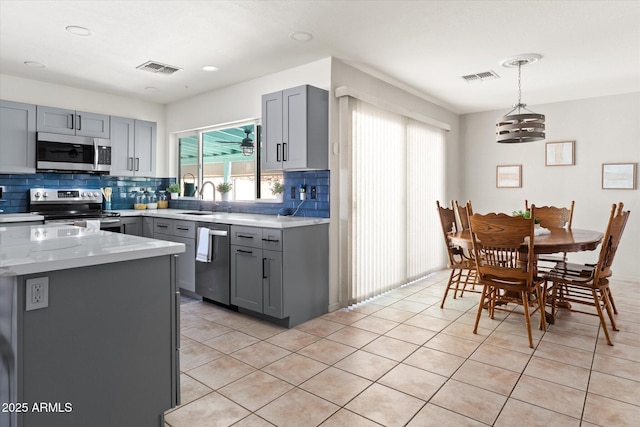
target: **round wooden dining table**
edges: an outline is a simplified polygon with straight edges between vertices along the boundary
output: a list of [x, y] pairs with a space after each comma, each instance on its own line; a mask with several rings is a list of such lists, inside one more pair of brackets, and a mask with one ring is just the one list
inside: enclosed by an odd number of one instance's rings
[[[534, 254], [548, 254], [566, 252], [570, 252], [591, 251], [596, 249], [601, 242], [604, 235], [602, 232], [589, 230], [558, 228], [549, 228], [550, 233], [538, 235], [534, 236]], [[471, 235], [468, 229], [450, 235], [451, 242], [454, 244], [466, 249], [472, 249]]]

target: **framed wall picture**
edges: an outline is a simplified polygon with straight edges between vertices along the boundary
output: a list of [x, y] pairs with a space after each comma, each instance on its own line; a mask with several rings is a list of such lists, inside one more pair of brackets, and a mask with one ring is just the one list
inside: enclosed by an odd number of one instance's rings
[[496, 168], [496, 184], [497, 188], [518, 188], [522, 187], [522, 165], [498, 165]]
[[547, 142], [545, 145], [545, 166], [562, 166], [573, 165], [575, 164], [574, 149], [574, 141], [564, 141], [560, 142]]
[[602, 189], [636, 189], [636, 163], [607, 163], [602, 165]]

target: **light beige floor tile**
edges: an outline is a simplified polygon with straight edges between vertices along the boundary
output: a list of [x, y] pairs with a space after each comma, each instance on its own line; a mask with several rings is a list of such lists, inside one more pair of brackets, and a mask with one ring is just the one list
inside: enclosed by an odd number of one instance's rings
[[180, 329], [185, 330], [197, 326], [208, 323], [208, 321], [196, 315], [185, 312], [180, 312]]
[[[495, 333], [503, 333], [517, 335], [528, 339], [528, 333], [524, 317], [520, 315], [510, 315], [506, 320], [500, 323], [495, 329]], [[534, 343], [539, 341], [545, 333], [544, 331], [539, 329], [539, 317], [536, 315], [531, 317], [531, 332]], [[480, 326], [484, 326], [484, 322], [481, 321]]]
[[451, 324], [454, 321], [439, 318], [423, 314], [418, 314], [404, 322], [405, 325], [409, 325], [418, 327], [437, 332], [439, 332]]
[[583, 335], [578, 335], [550, 329], [544, 336], [542, 339], [543, 342], [549, 342], [572, 347], [592, 352], [596, 345], [596, 338]]
[[460, 338], [464, 338], [468, 340], [480, 342], [484, 341], [493, 331], [489, 329], [479, 327], [476, 334], [473, 331], [473, 326], [462, 323], [456, 321], [448, 326], [442, 330], [442, 334], [451, 335]]
[[180, 370], [185, 372], [221, 357], [223, 357], [224, 354], [203, 344], [194, 341], [194, 344], [185, 348], [181, 348], [180, 353]]
[[589, 382], [588, 391], [590, 393], [636, 405], [640, 405], [640, 382], [635, 381], [622, 378], [598, 372], [592, 372]]
[[267, 342], [284, 348], [290, 351], [294, 352], [318, 340], [318, 336], [294, 329], [290, 329], [286, 331], [267, 339]]
[[321, 425], [321, 427], [378, 427], [381, 425], [345, 409], [341, 409], [334, 414], [324, 422]]
[[411, 312], [415, 314], [419, 313], [425, 310], [430, 307], [434, 303], [427, 304], [412, 300], [408, 299], [412, 296], [410, 296], [391, 305], [389, 308], [394, 309]]
[[525, 375], [524, 374], [517, 384], [511, 396], [513, 398], [576, 418], [581, 417], [586, 392]]
[[426, 306], [425, 309], [433, 305], [441, 303], [441, 297], [437, 296], [429, 295], [421, 293], [417, 293], [405, 298], [405, 302], [406, 301], [416, 302]]
[[560, 320], [551, 325], [547, 326], [550, 333], [553, 332], [558, 331], [569, 334], [584, 335], [589, 337], [596, 338], [598, 334], [599, 328], [598, 324], [591, 325], [583, 323], [567, 320]]
[[333, 367], [328, 368], [301, 384], [300, 388], [340, 406], [343, 406], [356, 396], [372, 384], [372, 382], [363, 378]]
[[407, 427], [421, 427], [430, 426], [453, 427], [482, 427], [487, 425], [480, 422], [451, 411], [432, 404], [428, 402], [407, 425]]
[[295, 388], [256, 412], [257, 415], [280, 427], [299, 427], [304, 425], [315, 426], [320, 424], [334, 413], [340, 408], [332, 403], [311, 394], [301, 389]]
[[391, 427], [396, 426], [403, 426], [424, 406], [425, 402], [412, 396], [406, 394], [376, 383], [372, 385], [346, 405], [345, 408], [351, 411], [366, 417], [383, 425]]
[[216, 393], [211, 393], [201, 398], [184, 406], [183, 406], [168, 414], [165, 419], [172, 427], [226, 427], [251, 414], [247, 410]]
[[518, 380], [520, 378], [520, 374], [513, 371], [471, 360], [467, 360], [456, 372], [452, 377], [453, 379], [507, 396], [509, 396]]
[[187, 337], [200, 342], [207, 340], [231, 331], [231, 329], [225, 326], [212, 322], [208, 321], [191, 328], [182, 330], [182, 334]]
[[292, 385], [271, 375], [265, 373], [261, 371], [255, 371], [236, 381], [218, 389], [218, 393], [251, 411], [255, 411], [284, 394], [293, 388]]
[[367, 315], [369, 315], [375, 312], [384, 308], [386, 306], [377, 304], [371, 302], [356, 306], [352, 308], [353, 311]]
[[436, 332], [418, 327], [405, 324], [401, 324], [384, 334], [386, 336], [394, 338], [414, 344], [418, 345], [422, 345], [434, 336], [436, 335]]
[[595, 354], [593, 362], [593, 371], [601, 372], [607, 374], [640, 382], [640, 363], [615, 357], [599, 354]]
[[181, 390], [180, 398], [181, 402], [181, 406], [182, 406], [202, 397], [212, 392], [212, 389], [201, 383], [195, 380], [186, 374], [180, 374]]
[[265, 321], [257, 321], [253, 320], [255, 321], [248, 322], [244, 324], [238, 325], [235, 329], [257, 338], [263, 340], [267, 339], [273, 336], [286, 330], [286, 328], [272, 324], [270, 324]]
[[599, 340], [595, 351], [598, 354], [621, 358], [636, 362], [640, 362], [640, 351], [638, 347], [632, 346], [627, 345], [623, 343], [616, 343], [614, 339], [614, 346], [610, 346], [605, 343], [607, 342], [603, 340], [601, 341]]
[[[532, 354], [535, 350], [531, 348], [530, 349], [527, 337], [505, 333], [499, 333], [493, 332], [483, 343], [528, 354]], [[536, 347], [537, 343], [534, 339], [534, 348]]]
[[447, 380], [446, 377], [421, 369], [405, 364], [401, 363], [394, 368], [377, 381], [378, 383], [410, 395], [425, 401], [429, 400]]
[[386, 336], [380, 336], [380, 337], [363, 347], [362, 350], [376, 354], [383, 357], [397, 361], [402, 361], [420, 347], [417, 345]]
[[496, 419], [508, 397], [502, 395], [454, 380], [449, 380], [436, 394], [429, 402], [478, 421], [491, 425]]
[[185, 336], [181, 334], [180, 337], [180, 345], [181, 349], [184, 348], [191, 346], [198, 342]]
[[322, 316], [323, 319], [347, 325], [353, 324], [355, 322], [366, 317], [366, 314], [361, 313], [348, 309], [344, 308], [326, 314]]
[[524, 370], [531, 357], [530, 355], [515, 351], [502, 348], [487, 344], [481, 344], [470, 357], [470, 359], [490, 365], [499, 367], [520, 373]]
[[580, 420], [555, 412], [514, 399], [509, 399], [494, 425], [496, 427], [510, 427], [514, 426], [541, 427], [581, 427]]
[[415, 315], [415, 313], [408, 311], [400, 309], [394, 308], [390, 306], [377, 311], [370, 316], [372, 316], [397, 322], [402, 322]]
[[293, 353], [263, 368], [263, 371], [282, 379], [294, 385], [298, 385], [326, 369], [327, 365], [307, 357]]
[[446, 353], [436, 350], [424, 347], [422, 347], [415, 352], [405, 360], [404, 359], [403, 363], [441, 375], [449, 378], [465, 361], [465, 358]]
[[420, 313], [421, 314], [430, 316], [445, 320], [453, 321], [457, 319], [465, 313], [466, 309], [462, 311], [454, 309], [448, 307], [449, 300], [448, 299], [443, 310], [437, 305], [432, 306], [425, 310]]
[[[614, 345], [621, 344], [626, 346], [635, 347], [638, 352], [638, 361], [640, 361], [640, 337], [637, 333], [633, 333], [620, 331], [613, 331], [609, 326], [609, 332], [611, 340]], [[598, 338], [598, 345], [602, 345], [606, 344], [606, 339], [605, 334], [601, 332]]]
[[356, 348], [349, 346], [327, 339], [321, 339], [298, 351], [297, 353], [319, 361], [328, 365], [332, 365], [336, 363], [357, 350]]
[[295, 327], [295, 329], [311, 334], [321, 337], [325, 337], [345, 327], [345, 325], [343, 324], [331, 321], [319, 317], [308, 321]]
[[256, 338], [238, 331], [232, 331], [205, 341], [202, 343], [225, 354], [229, 354], [260, 341]]
[[287, 350], [264, 341], [260, 341], [255, 344], [250, 345], [232, 353], [231, 356], [259, 369], [284, 357], [285, 357], [291, 353]]
[[326, 337], [329, 339], [353, 347], [360, 348], [377, 338], [379, 334], [348, 326]]
[[262, 418], [254, 414], [252, 414], [233, 424], [233, 427], [272, 427], [275, 426]]
[[442, 334], [439, 334], [427, 342], [424, 347], [442, 351], [451, 354], [467, 358], [477, 349], [480, 343], [475, 341]]
[[386, 306], [392, 305], [400, 300], [400, 298], [396, 298], [390, 297], [385, 295], [374, 299], [372, 302], [379, 305]]
[[376, 381], [392, 368], [397, 365], [397, 362], [377, 355], [360, 350], [358, 350], [334, 365], [335, 367], [365, 378], [374, 381]]
[[254, 371], [253, 367], [228, 356], [225, 356], [193, 369], [189, 372], [189, 376], [215, 390], [241, 378]]
[[591, 365], [594, 356], [592, 352], [579, 349], [558, 344], [542, 341], [539, 344], [534, 353], [537, 356], [576, 366], [589, 369]]
[[353, 327], [369, 331], [378, 334], [383, 334], [387, 332], [400, 324], [398, 322], [381, 318], [371, 315], [357, 321], [352, 324]]
[[585, 368], [578, 367], [540, 357], [536, 357], [535, 353], [524, 372], [524, 374], [533, 377], [546, 380], [555, 383], [581, 390], [586, 391], [589, 382], [590, 370]]
[[589, 393], [588, 392], [584, 409], [583, 420], [601, 426], [636, 426], [640, 417], [640, 406], [626, 403]]

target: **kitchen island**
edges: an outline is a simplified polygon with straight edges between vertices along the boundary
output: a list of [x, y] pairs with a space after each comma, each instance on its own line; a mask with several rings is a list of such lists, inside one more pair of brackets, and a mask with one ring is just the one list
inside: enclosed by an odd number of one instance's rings
[[0, 226], [0, 354], [2, 363], [0, 375], [0, 425], [29, 427], [82, 426], [163, 426], [163, 412], [179, 404], [179, 370], [178, 349], [179, 297], [176, 286], [176, 256], [184, 251], [184, 244], [69, 226], [51, 225], [4, 227]]

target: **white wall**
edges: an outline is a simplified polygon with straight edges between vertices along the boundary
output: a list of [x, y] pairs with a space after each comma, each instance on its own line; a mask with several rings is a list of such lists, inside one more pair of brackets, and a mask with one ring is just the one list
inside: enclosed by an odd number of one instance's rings
[[247, 119], [261, 118], [261, 95], [305, 84], [309, 84], [329, 91], [330, 83], [330, 57], [320, 60], [281, 72], [244, 82], [167, 105], [167, 132], [169, 152], [169, 168], [171, 176], [175, 176], [177, 172], [177, 139], [171, 134], [178, 132]]
[[157, 122], [158, 146], [156, 164], [158, 177], [166, 177], [168, 172], [165, 145], [165, 105], [147, 102], [138, 99], [80, 89], [73, 87], [54, 84], [2, 74], [0, 78], [0, 99], [46, 106], [56, 107], [69, 109]]
[[[616, 278], [640, 280], [638, 265], [640, 250], [640, 190], [601, 190], [601, 163], [622, 162], [640, 162], [640, 92], [622, 95], [572, 101], [528, 107], [533, 111], [546, 115], [546, 141], [520, 144], [499, 144], [495, 142], [495, 122], [509, 110], [486, 112], [461, 116], [461, 138], [464, 155], [462, 166], [464, 177], [462, 200], [471, 199], [475, 212], [509, 212], [524, 208], [524, 199], [539, 206], [546, 205], [568, 206], [571, 200], [575, 200], [573, 228], [591, 229], [604, 231], [611, 205], [621, 200], [631, 212], [613, 268]], [[545, 166], [545, 142], [564, 141], [575, 140], [575, 166]], [[495, 179], [496, 164], [522, 164], [523, 172], [522, 188], [516, 189], [496, 188]], [[597, 251], [570, 255], [571, 260], [579, 262], [597, 261]]]

